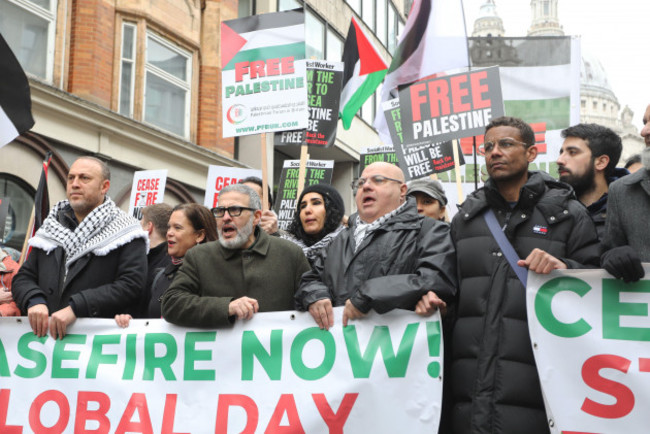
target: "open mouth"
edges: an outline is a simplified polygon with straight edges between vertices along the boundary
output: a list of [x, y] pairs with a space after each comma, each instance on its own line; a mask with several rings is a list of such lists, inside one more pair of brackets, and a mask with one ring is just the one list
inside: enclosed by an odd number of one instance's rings
[[232, 226], [229, 225], [227, 226], [222, 227], [222, 231], [223, 235], [227, 238], [236, 234], [236, 229]]
[[371, 204], [375, 202], [375, 199], [371, 197], [365, 197], [362, 202], [364, 205]]

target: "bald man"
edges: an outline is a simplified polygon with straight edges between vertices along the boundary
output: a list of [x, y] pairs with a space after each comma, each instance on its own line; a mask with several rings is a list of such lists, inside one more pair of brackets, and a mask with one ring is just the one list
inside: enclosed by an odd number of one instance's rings
[[367, 166], [360, 178], [352, 183], [358, 212], [349, 217], [349, 227], [340, 233], [315, 261], [311, 271], [303, 275], [300, 288], [296, 295], [297, 308], [309, 311], [321, 329], [328, 329], [334, 325], [332, 306], [345, 306], [343, 316], [343, 327], [352, 319], [359, 319], [372, 309], [381, 314], [395, 308], [414, 310], [420, 315], [429, 315], [452, 299], [456, 290], [455, 256], [448, 225], [418, 214], [415, 199], [406, 197], [407, 187], [401, 168], [391, 164], [380, 162]]

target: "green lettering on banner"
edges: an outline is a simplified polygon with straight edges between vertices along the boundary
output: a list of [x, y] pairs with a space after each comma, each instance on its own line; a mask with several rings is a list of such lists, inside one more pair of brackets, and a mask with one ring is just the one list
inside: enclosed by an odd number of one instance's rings
[[[172, 335], [165, 333], [148, 333], [145, 335], [144, 350], [145, 360], [143, 376], [143, 380], [151, 381], [154, 380], [155, 369], [159, 369], [166, 381], [175, 381], [176, 378], [171, 367], [177, 356], [178, 350], [176, 341]], [[165, 346], [166, 350], [164, 355], [156, 358], [155, 349], [157, 344], [161, 344]]]
[[602, 283], [603, 297], [602, 305], [603, 307], [603, 339], [610, 339], [636, 341], [650, 341], [650, 329], [637, 327], [624, 327], [620, 326], [620, 316], [648, 316], [648, 304], [636, 302], [622, 302], [619, 295], [626, 292], [635, 293], [650, 293], [650, 281], [642, 280], [632, 283], [625, 283], [616, 279], [603, 279]]
[[135, 371], [136, 361], [136, 352], [137, 334], [128, 334], [126, 338], [126, 357], [124, 370], [122, 378], [124, 380], [133, 380]]
[[362, 356], [355, 325], [350, 325], [343, 328], [343, 333], [354, 378], [368, 378], [370, 374], [377, 351], [381, 349], [382, 358], [388, 374], [389, 378], [401, 378], [405, 376], [414, 342], [418, 329], [419, 323], [408, 324], [403, 335], [398, 348], [397, 354], [394, 353], [389, 328], [386, 326], [375, 326], [365, 350]]
[[47, 363], [46, 356], [42, 353], [32, 349], [28, 346], [33, 342], [38, 342], [42, 345], [48, 338], [48, 336], [38, 337], [31, 331], [21, 336], [17, 345], [17, 349], [20, 356], [32, 362], [36, 365], [32, 368], [28, 368], [19, 364], [15, 367], [14, 374], [23, 378], [35, 378], [42, 375], [46, 369]]
[[195, 348], [197, 342], [214, 342], [216, 339], [216, 331], [206, 332], [187, 332], [185, 338], [184, 380], [211, 381], [215, 381], [215, 371], [210, 369], [195, 369], [195, 361], [207, 361], [212, 360], [212, 350], [199, 350]]
[[242, 338], [241, 356], [242, 360], [242, 381], [249, 381], [253, 380], [254, 357], [258, 361], [270, 379], [276, 381], [281, 379], [282, 363], [282, 338], [283, 330], [271, 330], [270, 335], [270, 351], [267, 352], [265, 348], [259, 340], [254, 331], [244, 331]]
[[10, 375], [10, 371], [6, 354], [6, 352], [1, 339], [0, 340], [0, 377], [9, 377]]
[[76, 345], [82, 345], [86, 343], [87, 336], [79, 334], [69, 334], [60, 340], [56, 340], [54, 346], [52, 354], [52, 378], [79, 378], [79, 368], [63, 368], [63, 361], [78, 361], [81, 353], [81, 351], [66, 350], [66, 346], [69, 344]]
[[572, 323], [565, 323], [560, 321], [553, 315], [552, 308], [552, 301], [554, 296], [563, 291], [571, 291], [582, 297], [590, 291], [591, 287], [583, 280], [572, 277], [560, 277], [548, 281], [540, 287], [536, 295], [534, 302], [535, 313], [540, 324], [549, 332], [557, 336], [567, 338], [572, 338], [581, 336], [589, 332], [593, 328], [582, 318]]
[[117, 364], [118, 358], [117, 354], [103, 354], [103, 347], [105, 344], [110, 345], [115, 345], [120, 343], [121, 339], [121, 334], [113, 334], [111, 335], [96, 335], [93, 340], [92, 344], [91, 353], [86, 374], [86, 378], [92, 379], [96, 378], [99, 365], [104, 364], [110, 364], [112, 365]]
[[[321, 379], [329, 373], [334, 365], [336, 353], [336, 346], [335, 341], [331, 333], [316, 327], [311, 327], [298, 333], [292, 343], [290, 357], [292, 368], [295, 374], [302, 379], [310, 381]], [[324, 350], [324, 356], [320, 365], [313, 368], [306, 366], [303, 362], [302, 356], [305, 345], [312, 340], [318, 340], [323, 344]]]

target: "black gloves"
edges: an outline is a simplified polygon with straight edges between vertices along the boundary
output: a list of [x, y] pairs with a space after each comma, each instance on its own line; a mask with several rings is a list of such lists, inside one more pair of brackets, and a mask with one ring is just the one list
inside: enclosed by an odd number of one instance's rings
[[613, 248], [605, 252], [601, 257], [601, 267], [618, 279], [623, 279], [626, 283], [635, 282], [644, 277], [645, 273], [639, 257], [636, 251], [628, 245]]

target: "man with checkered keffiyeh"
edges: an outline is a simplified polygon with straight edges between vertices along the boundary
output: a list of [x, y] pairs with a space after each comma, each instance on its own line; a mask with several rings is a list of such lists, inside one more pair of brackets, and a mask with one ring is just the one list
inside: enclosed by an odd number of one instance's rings
[[32, 252], [13, 280], [13, 295], [22, 312], [27, 314], [30, 324], [36, 335], [45, 336], [49, 330], [51, 336], [56, 339], [65, 336], [67, 327], [79, 317], [98, 317], [111, 318], [118, 313], [128, 312], [129, 308], [137, 304], [146, 280], [148, 240], [147, 233], [142, 230], [138, 221], [121, 211], [106, 194], [110, 186], [110, 171], [105, 163], [93, 157], [81, 157], [73, 163], [68, 174], [66, 192], [67, 199], [56, 204], [33, 238], [29, 240]]

